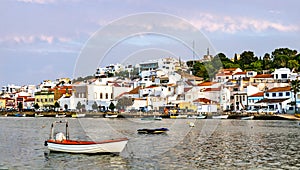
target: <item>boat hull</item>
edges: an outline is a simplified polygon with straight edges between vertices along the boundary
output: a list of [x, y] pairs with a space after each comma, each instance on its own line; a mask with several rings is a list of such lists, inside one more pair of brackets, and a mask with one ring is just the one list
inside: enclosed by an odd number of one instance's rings
[[86, 114], [72, 114], [72, 116], [71, 114], [72, 118], [81, 118], [86, 116]]
[[250, 116], [246, 117], [242, 117], [241, 120], [251, 120], [255, 117], [253, 116]]
[[121, 138], [123, 139], [118, 139], [103, 141], [98, 142], [86, 141], [80, 141], [66, 140], [62, 141], [50, 140], [46, 141], [49, 150], [52, 151], [56, 152], [77, 153], [86, 154], [107, 153], [120, 153], [125, 147], [129, 139], [125, 138]]
[[168, 131], [170, 131], [166, 128], [158, 128], [156, 129], [140, 129], [136, 130], [139, 132], [137, 133], [144, 134], [159, 134], [164, 133]]
[[220, 115], [218, 116], [212, 116], [213, 119], [227, 119], [229, 115]]

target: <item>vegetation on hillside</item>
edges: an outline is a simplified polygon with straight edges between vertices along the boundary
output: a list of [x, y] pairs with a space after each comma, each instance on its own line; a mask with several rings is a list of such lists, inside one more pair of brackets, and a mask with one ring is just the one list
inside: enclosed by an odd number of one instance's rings
[[211, 61], [201, 63], [199, 62], [195, 62], [192, 69], [194, 76], [204, 77], [202, 78], [207, 79], [213, 78], [220, 68], [240, 68], [245, 71], [252, 70], [261, 73], [265, 70], [273, 71], [277, 68], [287, 67], [296, 72], [300, 70], [300, 54], [295, 50], [287, 48], [279, 48], [274, 50], [271, 54], [267, 53], [262, 57], [255, 56], [254, 52], [250, 51], [244, 51], [242, 54], [241, 53], [239, 59], [237, 53], [233, 58], [233, 60], [231, 60], [222, 53], [220, 53], [214, 57]]

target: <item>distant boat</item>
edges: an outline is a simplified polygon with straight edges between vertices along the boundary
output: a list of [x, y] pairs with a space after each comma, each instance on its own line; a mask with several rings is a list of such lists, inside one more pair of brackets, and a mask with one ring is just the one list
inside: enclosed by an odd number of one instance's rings
[[86, 116], [87, 115], [82, 113], [80, 114], [81, 113], [78, 113], [70, 115], [73, 117], [71, 118], [81, 118]]
[[214, 119], [227, 119], [229, 115], [216, 115], [211, 117]]
[[155, 120], [162, 120], [162, 117], [158, 116], [159, 117], [156, 116], [152, 116], [154, 117], [145, 117], [140, 119], [143, 120], [150, 120], [148, 121]]
[[24, 114], [16, 113], [15, 116], [18, 117], [26, 117], [26, 114]]
[[164, 133], [170, 130], [166, 128], [158, 128], [152, 129], [148, 129], [144, 128], [146, 129], [140, 129], [136, 130], [139, 132], [137, 133], [150, 134], [159, 134]]
[[43, 117], [45, 115], [41, 114], [36, 114], [35, 112], [35, 117]]
[[107, 114], [106, 113], [105, 118], [117, 118], [119, 116], [116, 114]]
[[173, 119], [185, 119], [189, 116], [185, 115], [170, 115], [170, 118]]
[[191, 119], [205, 119], [207, 117], [204, 115], [192, 115], [194, 116], [189, 116], [186, 118]]
[[63, 118], [67, 116], [64, 114], [56, 114], [56, 116], [54, 117], [59, 118]]
[[[51, 126], [50, 135], [49, 139], [45, 141], [45, 146], [47, 146], [50, 151], [57, 152], [75, 153], [86, 154], [107, 153], [118, 153], [122, 152], [126, 145], [129, 139], [125, 138], [113, 139], [109, 140], [97, 141], [88, 141], [70, 140], [69, 137], [69, 130], [68, 121], [54, 121]], [[55, 138], [54, 136], [54, 125], [58, 123], [65, 123], [66, 125], [66, 137], [62, 132], [56, 133]]]
[[251, 120], [255, 117], [253, 116], [249, 116], [245, 117], [241, 117], [241, 120]]

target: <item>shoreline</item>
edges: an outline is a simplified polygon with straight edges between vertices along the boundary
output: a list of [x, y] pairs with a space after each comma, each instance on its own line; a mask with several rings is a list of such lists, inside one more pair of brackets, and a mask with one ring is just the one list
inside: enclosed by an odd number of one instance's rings
[[[25, 114], [27, 115], [23, 117], [35, 117], [36, 114], [40, 114], [44, 116], [41, 117], [54, 117], [58, 114], [59, 115], [66, 115], [66, 117], [72, 117], [73, 114], [86, 114], [85, 118], [104, 118], [106, 114], [116, 114], [119, 116], [116, 118], [140, 118], [152, 116], [160, 116], [164, 118], [170, 118], [170, 116], [166, 115], [159, 114], [159, 112], [147, 113], [140, 112], [130, 113], [121, 113], [115, 112], [117, 113], [107, 112], [56, 112], [31, 112], [33, 111], [27, 112], [19, 112], [15, 111], [17, 112], [0, 112], [0, 114], [3, 118], [4, 116], [11, 117], [16, 117], [16, 114]], [[295, 115], [287, 114], [274, 114], [270, 115], [264, 114], [228, 114], [228, 119], [241, 119], [242, 117], [253, 116], [254, 116], [253, 120], [300, 120], [300, 118], [296, 117]], [[189, 115], [197, 115], [197, 113], [189, 112], [185, 114]], [[208, 114], [206, 119], [212, 119], [212, 115]]]

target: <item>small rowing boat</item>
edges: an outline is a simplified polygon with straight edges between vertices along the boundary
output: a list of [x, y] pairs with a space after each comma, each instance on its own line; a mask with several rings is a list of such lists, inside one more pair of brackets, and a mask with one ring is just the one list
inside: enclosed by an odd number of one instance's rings
[[[51, 126], [51, 130], [49, 139], [45, 141], [45, 146], [47, 146], [50, 151], [56, 152], [77, 153], [86, 154], [107, 153], [118, 153], [122, 152], [126, 145], [129, 139], [125, 138], [114, 139], [99, 141], [90, 141], [70, 140], [69, 138], [68, 121], [64, 120], [66, 121], [57, 121], [53, 122]], [[66, 126], [66, 136], [61, 132], [57, 133], [54, 138], [54, 125], [58, 123], [64, 123]]]

